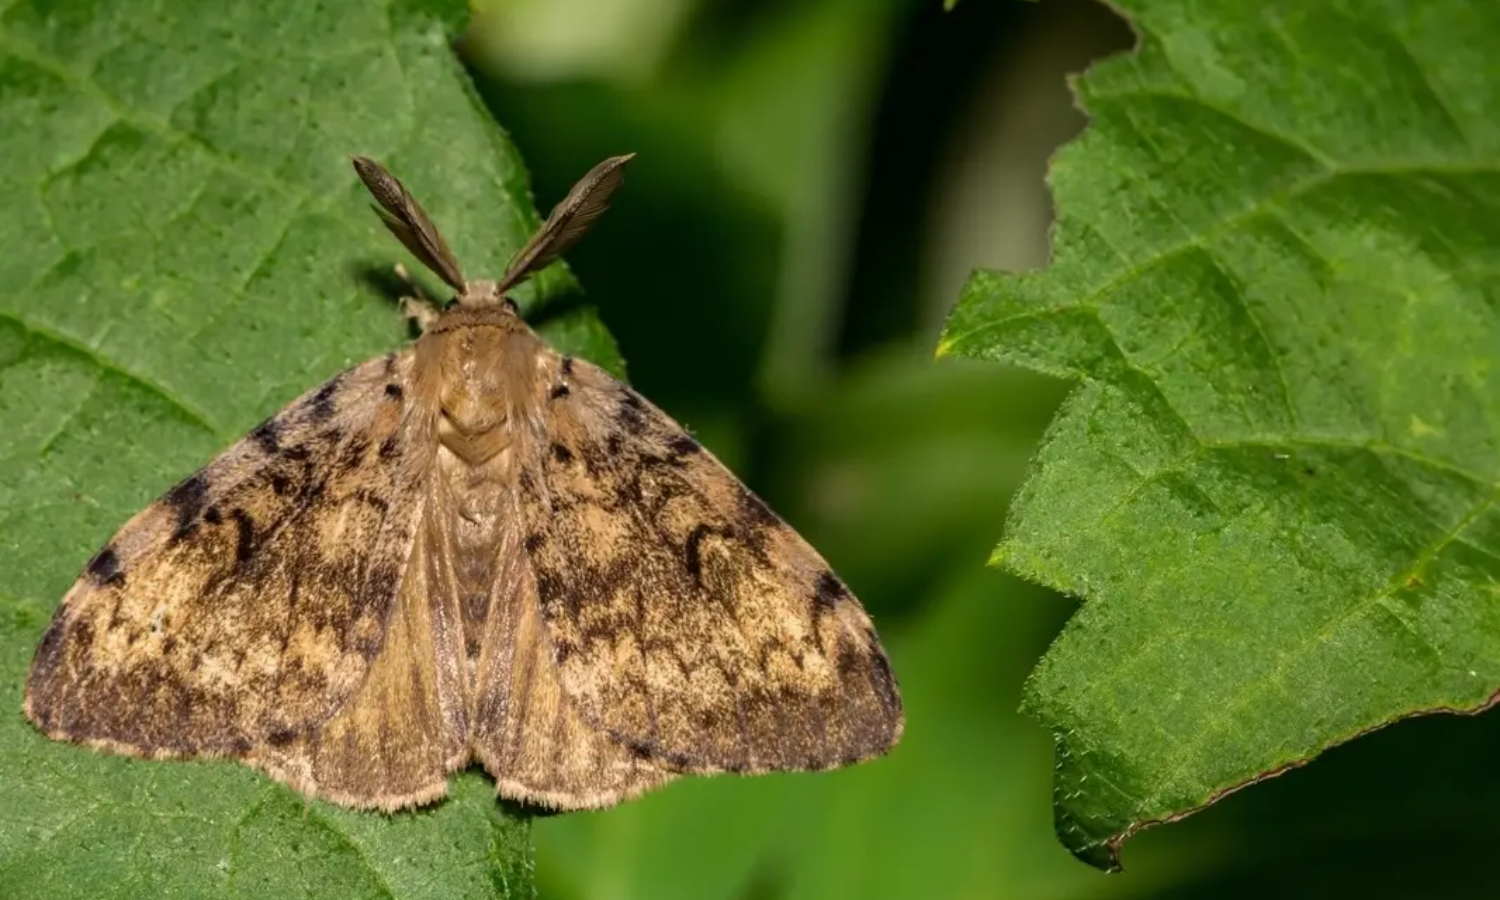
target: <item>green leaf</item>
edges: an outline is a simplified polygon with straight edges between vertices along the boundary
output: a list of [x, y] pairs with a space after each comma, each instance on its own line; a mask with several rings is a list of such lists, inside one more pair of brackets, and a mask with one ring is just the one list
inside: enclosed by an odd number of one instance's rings
[[[473, 773], [456, 778], [452, 798], [424, 812], [387, 816], [310, 803], [238, 764], [133, 761], [45, 740], [19, 714], [23, 677], [41, 628], [84, 562], [129, 516], [270, 412], [339, 369], [397, 346], [408, 334], [392, 301], [390, 269], [401, 253], [371, 212], [346, 157], [363, 152], [383, 160], [421, 197], [473, 274], [495, 274], [538, 222], [518, 154], [483, 109], [449, 46], [466, 13], [462, 2], [342, 0], [201, 4], [181, 0], [57, 3], [34, 0], [0, 5], [0, 281], [0, 581], [0, 812], [0, 895], [9, 897], [286, 896], [417, 898], [532, 896], [528, 825], [499, 811], [491, 782]], [[620, 370], [618, 353], [565, 270], [556, 266], [521, 298], [560, 346]]]
[[1092, 127], [1057, 158], [1051, 175], [1059, 210], [1053, 266], [1032, 276], [974, 275], [948, 325], [940, 351], [1004, 361], [1083, 381], [1055, 422], [994, 559], [1016, 572], [1087, 600], [1032, 675], [1025, 704], [1053, 730], [1057, 753], [1056, 814], [1061, 839], [1084, 859], [1113, 865], [1120, 842], [1142, 827], [1176, 818], [1362, 733], [1418, 713], [1482, 710], [1500, 691], [1500, 347], [1500, 7], [1489, 0], [1392, 0], [1376, 3], [1126, 0], [1141, 39], [1140, 53], [1103, 64], [1078, 83]]

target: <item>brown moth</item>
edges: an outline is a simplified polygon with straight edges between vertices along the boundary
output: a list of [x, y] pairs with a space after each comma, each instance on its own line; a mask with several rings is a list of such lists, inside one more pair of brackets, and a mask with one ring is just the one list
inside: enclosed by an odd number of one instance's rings
[[897, 741], [904, 721], [896, 682], [867, 614], [817, 553], [666, 414], [596, 366], [555, 352], [526, 325], [505, 293], [575, 243], [604, 209], [629, 157], [608, 158], [580, 181], [496, 281], [468, 281], [439, 232], [401, 183], [370, 159], [352, 160], [386, 225], [416, 257], [458, 293], [446, 309], [411, 300], [423, 334], [408, 348], [355, 366], [305, 394], [130, 520], [92, 560], [66, 596], [39, 644], [26, 684], [24, 712], [48, 736], [139, 757], [235, 757], [302, 792], [345, 805], [395, 810], [444, 796], [448, 774], [477, 760], [495, 779], [501, 796], [562, 809], [606, 806], [685, 774], [825, 769], [877, 756]]

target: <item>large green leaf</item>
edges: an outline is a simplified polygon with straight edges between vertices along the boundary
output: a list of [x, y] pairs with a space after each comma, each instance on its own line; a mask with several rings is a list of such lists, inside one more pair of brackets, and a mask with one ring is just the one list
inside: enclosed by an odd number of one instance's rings
[[[488, 780], [472, 773], [456, 779], [453, 798], [425, 812], [384, 817], [311, 803], [232, 763], [143, 762], [112, 757], [42, 739], [19, 715], [22, 680], [40, 629], [85, 560], [126, 518], [269, 412], [343, 367], [396, 346], [407, 335], [389, 295], [389, 269], [400, 251], [370, 212], [346, 156], [364, 152], [385, 160], [426, 203], [473, 274], [494, 273], [537, 222], [518, 155], [480, 106], [449, 45], [465, 14], [457, 0], [338, 0], [203, 4], [179, 0], [55, 3], [33, 0], [0, 6], [0, 310], [0, 711], [0, 895], [65, 897], [252, 896], [438, 898], [531, 895], [528, 825], [499, 811]], [[545, 330], [563, 346], [619, 369], [619, 358], [597, 319], [575, 303], [557, 302]], [[577, 295], [570, 276], [550, 271], [524, 297], [533, 310]]]
[[1031, 678], [1026, 705], [1055, 732], [1057, 826], [1066, 845], [1089, 860], [1112, 865], [1120, 842], [1142, 827], [1180, 817], [1235, 789], [1303, 763], [1326, 748], [1409, 715], [1484, 709], [1500, 690], [1500, 321], [1500, 6], [1489, 0], [1125, 0], [1142, 39], [1138, 54], [1101, 65], [1078, 84], [1093, 125], [1058, 157], [1051, 173], [1059, 211], [1053, 266], [1032, 276], [975, 275], [948, 324], [941, 352], [1000, 360], [1082, 380], [1053, 427], [994, 559], [1027, 577], [1087, 599]]

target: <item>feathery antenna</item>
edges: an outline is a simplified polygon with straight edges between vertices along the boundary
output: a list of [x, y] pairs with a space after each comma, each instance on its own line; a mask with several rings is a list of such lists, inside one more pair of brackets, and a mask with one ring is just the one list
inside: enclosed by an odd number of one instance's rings
[[375, 208], [385, 226], [419, 261], [462, 295], [466, 289], [466, 282], [459, 265], [445, 241], [426, 213], [402, 184], [378, 163], [368, 157], [354, 156], [351, 161], [357, 173], [378, 204]]
[[547, 265], [576, 244], [608, 207], [610, 196], [623, 182], [625, 165], [636, 155], [632, 153], [608, 158], [591, 169], [552, 210], [540, 228], [512, 259], [497, 285], [497, 294], [501, 295]]

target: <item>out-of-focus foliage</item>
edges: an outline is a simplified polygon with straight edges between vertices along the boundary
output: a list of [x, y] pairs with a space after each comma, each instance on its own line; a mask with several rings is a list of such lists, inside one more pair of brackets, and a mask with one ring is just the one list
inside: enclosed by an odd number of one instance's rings
[[1129, 29], [1088, 0], [940, 3], [857, 0], [763, 3], [681, 0], [648, 21], [623, 13], [645, 2], [587, 3], [614, 32], [599, 25], [572, 47], [562, 27], [529, 41], [544, 0], [488, 0], [489, 18], [467, 47], [485, 95], [522, 150], [546, 197], [607, 152], [640, 151], [616, 210], [631, 234], [584, 244], [572, 259], [643, 390], [683, 417], [821, 548], [872, 610], [890, 646], [909, 706], [908, 736], [888, 760], [828, 775], [689, 781], [611, 811], [538, 820], [538, 881], [548, 898], [988, 898], [1322, 896], [1337, 888], [1369, 896], [1473, 895], [1489, 882], [1478, 843], [1492, 826], [1499, 792], [1485, 762], [1500, 741], [1497, 718], [1416, 721], [1385, 730], [1132, 845], [1126, 875], [1108, 878], [1071, 859], [1052, 834], [1053, 745], [1043, 726], [1017, 713], [1024, 680], [1073, 609], [1067, 601], [983, 569], [1014, 493], [1067, 386], [930, 356], [939, 324], [971, 267], [1041, 267], [1050, 210], [1041, 180], [1048, 155], [1081, 127], [1062, 77], [1133, 43]]

